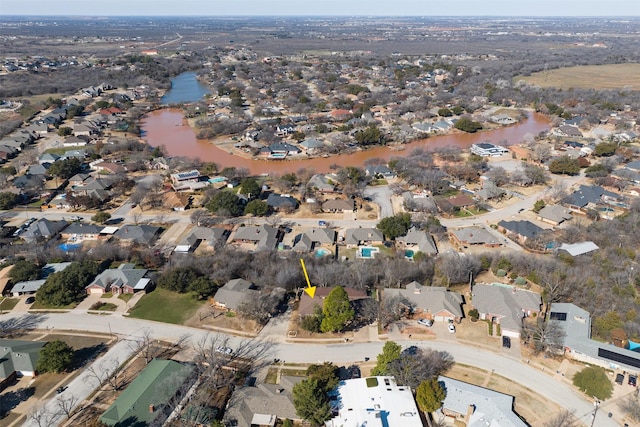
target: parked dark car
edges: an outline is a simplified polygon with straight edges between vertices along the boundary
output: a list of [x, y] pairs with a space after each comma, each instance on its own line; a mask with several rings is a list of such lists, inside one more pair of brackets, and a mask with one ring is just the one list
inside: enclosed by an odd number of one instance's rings
[[35, 302], [35, 297], [33, 296], [29, 296], [31, 297], [26, 298], [25, 303], [27, 304], [31, 304]]
[[622, 385], [624, 381], [624, 374], [618, 373], [616, 376], [615, 383]]
[[510, 337], [507, 336], [503, 336], [502, 339], [502, 346], [505, 348], [510, 348], [511, 346], [511, 341]]
[[637, 385], [637, 375], [629, 375], [628, 384], [634, 387], [638, 386]]

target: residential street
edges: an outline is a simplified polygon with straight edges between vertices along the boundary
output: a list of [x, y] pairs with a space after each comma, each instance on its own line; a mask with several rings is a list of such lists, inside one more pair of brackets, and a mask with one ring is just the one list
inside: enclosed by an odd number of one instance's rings
[[[476, 366], [481, 369], [494, 372], [528, 387], [548, 399], [575, 413], [585, 424], [590, 425], [593, 404], [566, 385], [548, 375], [520, 362], [496, 353], [451, 342], [428, 342], [400, 341], [403, 346], [415, 345], [449, 352], [458, 363]], [[166, 340], [176, 340], [184, 334], [190, 334], [193, 343], [210, 333], [194, 328], [126, 318], [118, 314], [106, 317], [89, 315], [75, 311], [63, 314], [46, 314], [41, 316], [15, 314], [8, 314], [1, 316], [3, 321], [19, 319], [25, 320], [32, 316], [31, 327], [45, 329], [76, 330], [81, 324], [83, 330], [106, 333], [116, 331], [119, 338], [126, 341], [141, 334], [147, 328], [152, 331], [154, 338]], [[283, 343], [280, 336], [271, 338], [261, 333], [262, 339], [273, 344], [269, 357], [278, 358], [287, 362], [317, 362], [330, 361], [342, 364], [364, 360], [366, 356], [372, 359], [381, 351], [383, 342], [375, 342], [335, 344], [293, 344]], [[126, 344], [121, 342], [104, 357], [119, 357], [123, 361], [131, 353]], [[619, 425], [607, 416], [606, 410], [600, 410], [595, 425], [603, 427], [613, 427]], [[64, 392], [80, 396], [87, 391], [83, 380], [82, 386], [75, 385]], [[241, 338], [229, 337], [230, 346], [238, 346]], [[280, 334], [282, 330], [282, 323], [271, 330]]]

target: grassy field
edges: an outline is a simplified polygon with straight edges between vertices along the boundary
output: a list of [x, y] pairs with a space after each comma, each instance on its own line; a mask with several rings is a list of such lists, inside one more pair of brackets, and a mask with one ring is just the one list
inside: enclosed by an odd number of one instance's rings
[[17, 304], [20, 300], [17, 298], [0, 298], [0, 314], [4, 311], [9, 311], [13, 309]]
[[592, 66], [579, 66], [549, 70], [535, 73], [530, 76], [518, 76], [514, 78], [514, 83], [523, 80], [531, 84], [543, 87], [554, 87], [566, 90], [572, 88], [599, 89], [625, 89], [640, 90], [640, 64], [632, 63], [627, 64], [616, 64]]
[[205, 301], [199, 301], [194, 295], [188, 294], [181, 294], [173, 292], [157, 287], [154, 291], [142, 297], [136, 305], [130, 312], [130, 317], [159, 321], [167, 323], [181, 324], [191, 317]]

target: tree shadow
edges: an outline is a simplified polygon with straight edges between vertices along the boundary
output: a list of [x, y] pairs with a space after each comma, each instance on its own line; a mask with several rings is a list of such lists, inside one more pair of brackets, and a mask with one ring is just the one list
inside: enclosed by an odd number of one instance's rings
[[30, 387], [28, 388], [21, 388], [17, 390], [7, 392], [2, 394], [2, 398], [0, 400], [0, 419], [5, 417], [8, 413], [15, 408], [21, 403], [27, 400], [35, 394], [35, 387]]
[[108, 347], [104, 343], [100, 343], [95, 345], [78, 349], [74, 352], [73, 361], [71, 368], [73, 370], [81, 368], [88, 365], [90, 363], [99, 355], [105, 352]]
[[14, 337], [25, 331], [36, 329], [43, 322], [49, 317], [44, 314], [39, 314], [27, 314], [22, 316], [6, 319], [0, 321], [0, 335], [4, 338], [9, 338]]

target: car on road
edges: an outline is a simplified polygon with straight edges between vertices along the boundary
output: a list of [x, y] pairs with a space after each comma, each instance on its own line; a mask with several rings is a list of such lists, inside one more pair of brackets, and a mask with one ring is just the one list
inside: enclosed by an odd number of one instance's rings
[[65, 391], [66, 387], [61, 386], [56, 389], [56, 393], [59, 394]]
[[419, 319], [417, 323], [424, 326], [431, 327], [433, 324], [433, 320], [429, 319]]
[[631, 375], [631, 374], [629, 375], [628, 384], [634, 387], [638, 386], [637, 385], [637, 375]]
[[453, 323], [449, 323], [448, 326], [449, 333], [453, 333], [452, 334], [456, 332], [456, 329], [454, 324]]
[[511, 346], [511, 341], [510, 337], [506, 336], [502, 336], [502, 346], [505, 348], [509, 349]]
[[231, 355], [233, 351], [230, 347], [223, 346], [219, 346], [215, 348], [215, 350], [216, 352], [227, 355]]
[[33, 296], [31, 296], [27, 298], [26, 297], [25, 304], [31, 304], [35, 302], [35, 297]]

